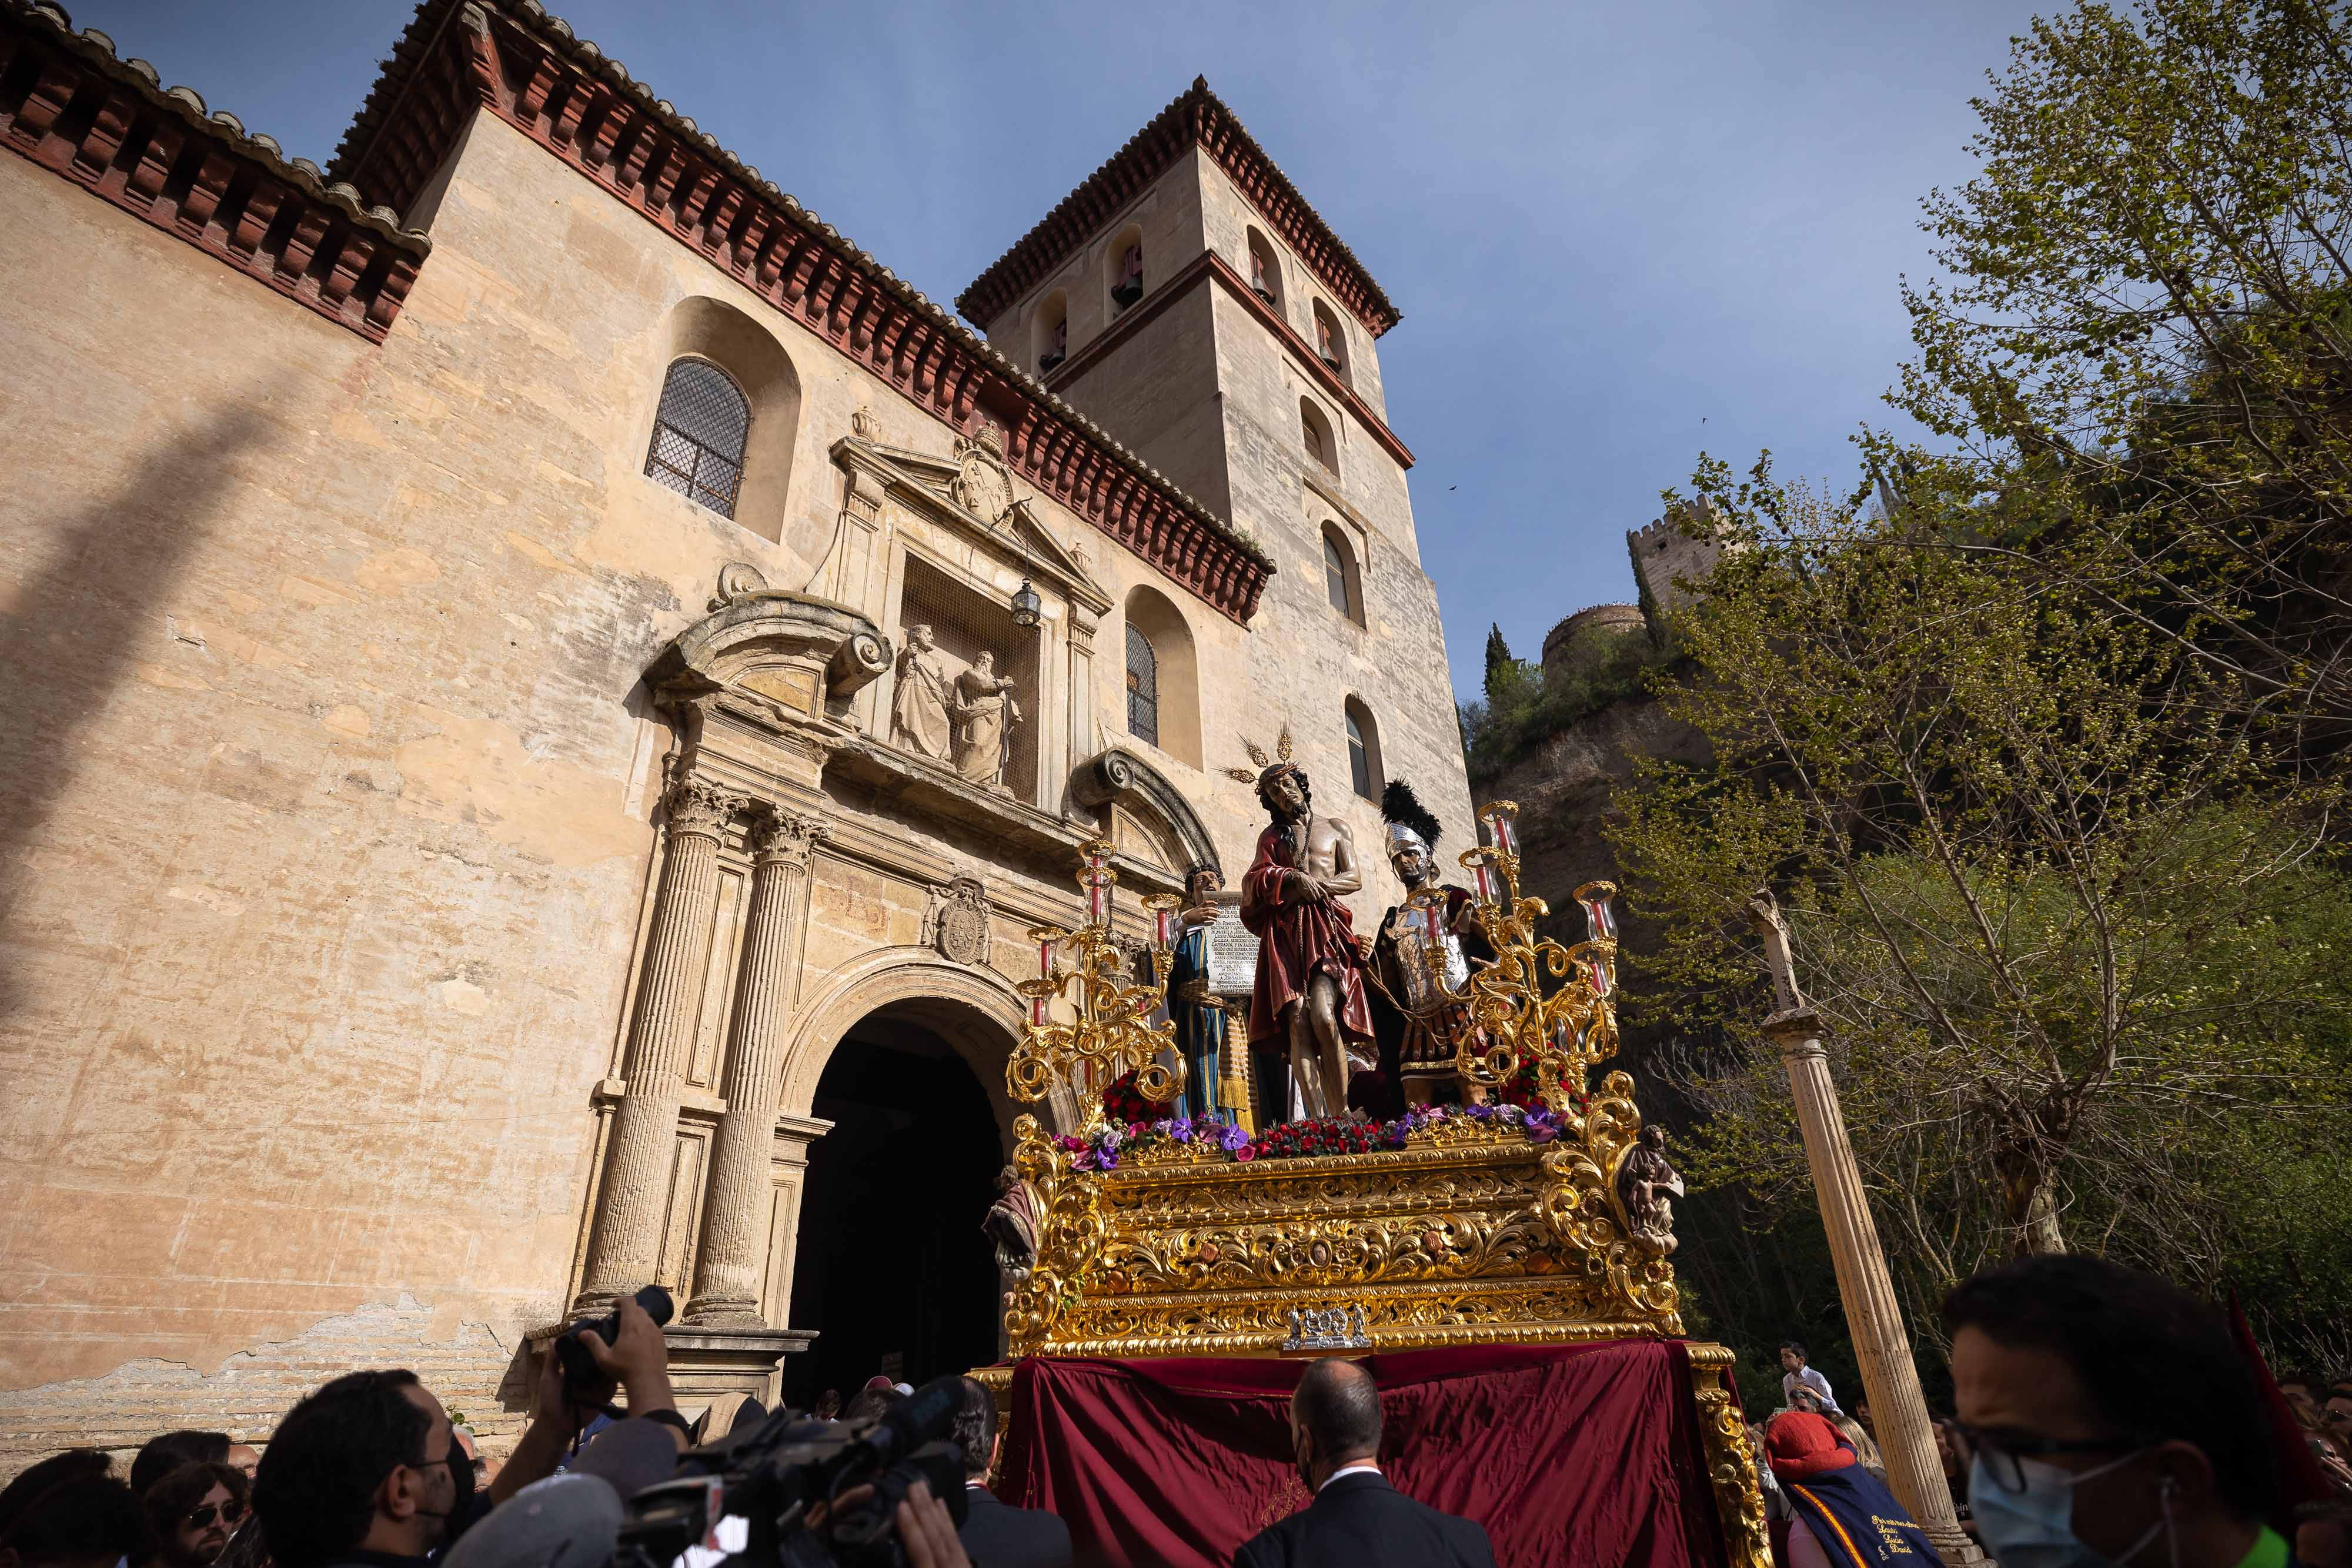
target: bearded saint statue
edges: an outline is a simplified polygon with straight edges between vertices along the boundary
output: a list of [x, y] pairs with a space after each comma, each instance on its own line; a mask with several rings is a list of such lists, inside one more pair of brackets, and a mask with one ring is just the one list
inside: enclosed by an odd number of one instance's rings
[[[1248, 1030], [1251, 1046], [1286, 1044], [1297, 1096], [1307, 1115], [1331, 1118], [1346, 1114], [1351, 1067], [1370, 1068], [1377, 1057], [1363, 980], [1363, 960], [1348, 908], [1339, 901], [1361, 886], [1350, 830], [1343, 821], [1312, 814], [1310, 782], [1303, 770], [1290, 761], [1287, 732], [1279, 746], [1282, 759], [1264, 766], [1255, 778], [1259, 799], [1270, 815], [1244, 882], [1241, 921], [1261, 939]], [[1237, 779], [1251, 777], [1239, 769], [1227, 770]]]

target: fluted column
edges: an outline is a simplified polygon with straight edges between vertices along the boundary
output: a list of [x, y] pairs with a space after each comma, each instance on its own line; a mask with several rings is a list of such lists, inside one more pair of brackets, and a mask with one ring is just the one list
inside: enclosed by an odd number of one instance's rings
[[666, 794], [667, 845], [623, 1068], [624, 1092], [616, 1109], [586, 1266], [575, 1311], [595, 1312], [652, 1282], [658, 1267], [686, 1064], [705, 980], [719, 883], [719, 853], [724, 825], [742, 802], [702, 779], [688, 777], [676, 781]]
[[1912, 1356], [1910, 1344], [1843, 1118], [1814, 1009], [1802, 1005], [1773, 1014], [1763, 1030], [1779, 1048], [1786, 1067], [1848, 1324], [1891, 1489], [1948, 1564], [1983, 1563], [1983, 1552], [1959, 1528]]
[[827, 830], [823, 821], [764, 808], [752, 833], [753, 883], [726, 1061], [723, 1094], [728, 1105], [717, 1131], [688, 1322], [701, 1324], [764, 1325], [759, 1309], [772, 1183], [771, 1173], [786, 1033], [797, 999], [806, 925], [812, 857]]

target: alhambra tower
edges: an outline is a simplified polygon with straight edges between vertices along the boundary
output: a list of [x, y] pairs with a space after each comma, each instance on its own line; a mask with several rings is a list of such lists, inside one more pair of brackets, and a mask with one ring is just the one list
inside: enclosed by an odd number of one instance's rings
[[[1212, 769], [1240, 758], [1240, 738], [1290, 723], [1324, 804], [1354, 819], [1362, 844], [1378, 842], [1379, 820], [1370, 804], [1388, 777], [1408, 778], [1450, 824], [1468, 824], [1468, 803], [1434, 591], [1421, 565], [1406, 476], [1413, 455], [1389, 425], [1376, 343], [1402, 316], [1375, 280], [1202, 78], [1197, 80], [961, 294], [956, 306], [1003, 352], [1217, 514], [1256, 538], [1275, 560], [1245, 692], [1202, 691], [1206, 713], [1146, 701], [1161, 687], [1190, 694], [1191, 681], [1153, 682], [1154, 669], [1129, 669], [1136, 720], [1158, 730], [1145, 737], [1182, 763]], [[1135, 663], [1149, 663], [1155, 650], [1129, 643]]]

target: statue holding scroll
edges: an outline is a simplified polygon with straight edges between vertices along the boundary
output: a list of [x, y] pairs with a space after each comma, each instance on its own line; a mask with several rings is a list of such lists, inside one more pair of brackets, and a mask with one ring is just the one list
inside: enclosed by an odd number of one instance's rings
[[1351, 833], [1344, 821], [1313, 814], [1308, 778], [1290, 758], [1291, 738], [1286, 728], [1274, 760], [1252, 745], [1257, 773], [1228, 768], [1229, 776], [1254, 783], [1270, 818], [1244, 881], [1243, 922], [1261, 941], [1248, 1031], [1252, 1046], [1286, 1040], [1297, 1097], [1309, 1116], [1330, 1117], [1347, 1114], [1349, 1081], [1354, 1069], [1372, 1067], [1376, 1057], [1363, 977], [1363, 960], [1348, 908], [1339, 900], [1361, 887]]

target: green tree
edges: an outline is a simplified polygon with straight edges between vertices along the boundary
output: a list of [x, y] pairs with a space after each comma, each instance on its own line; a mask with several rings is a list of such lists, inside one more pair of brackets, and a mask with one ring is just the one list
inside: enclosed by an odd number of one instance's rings
[[2032, 25], [1978, 108], [1977, 178], [1924, 204], [1944, 281], [1905, 289], [1918, 351], [1893, 401], [1969, 455], [1996, 522], [1971, 548], [2016, 554], [2110, 614], [2129, 619], [2227, 678], [2214, 692], [2340, 747], [2352, 721], [2352, 11], [2323, 0], [2148, 0], [2128, 9], [2095, 3]]
[[1770, 1008], [1739, 912], [1756, 886], [1773, 886], [1796, 931], [1802, 982], [1831, 1026], [1833, 1067], [1873, 1205], [1914, 1306], [2000, 1254], [2087, 1245], [2194, 1278], [2223, 1278], [2246, 1258], [2226, 1195], [2253, 1151], [2267, 1162], [2297, 1149], [2340, 1171], [2345, 1025], [2352, 1011], [2340, 951], [2352, 934], [2352, 892], [2322, 851], [2334, 798], [2315, 786], [2281, 787], [2259, 737], [2213, 671], [2170, 639], [2020, 563], [1920, 546], [1918, 510], [1886, 518], [1774, 483], [1762, 464], [1744, 486], [1712, 466], [1700, 478], [1737, 545], [1677, 623], [1685, 663], [1658, 687], [1668, 712], [1706, 737], [1710, 767], [1654, 763], [1617, 800], [1616, 848], [1639, 906], [1667, 932], [1635, 995], [1667, 1011], [1691, 1047], [1660, 1064], [1703, 1113], [1690, 1141], [1692, 1175], [1784, 1207], [1811, 1200], [1782, 1070], [1754, 1028]]

